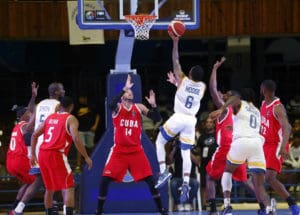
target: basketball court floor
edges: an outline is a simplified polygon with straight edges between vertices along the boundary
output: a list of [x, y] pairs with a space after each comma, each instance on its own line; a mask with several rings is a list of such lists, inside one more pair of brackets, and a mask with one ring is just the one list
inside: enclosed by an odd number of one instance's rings
[[[190, 212], [170, 212], [169, 215], [207, 215], [209, 214], [205, 211], [194, 211]], [[256, 215], [258, 211], [254, 210], [236, 210], [232, 213], [235, 215]], [[104, 215], [159, 215], [159, 213], [117, 213], [119, 214], [115, 213], [107, 214], [109, 213], [104, 213]], [[282, 209], [277, 211], [277, 215], [290, 215], [290, 212], [287, 210], [282, 210]], [[31, 212], [25, 212], [24, 215], [42, 215], [46, 213], [44, 212], [35, 212], [29, 213]], [[76, 214], [75, 212], [75, 215], [93, 215], [91, 214]], [[0, 215], [4, 215], [7, 213], [0, 213]]]
[[[190, 212], [170, 212], [169, 215], [207, 215], [209, 214], [205, 211], [194, 211]], [[253, 215], [257, 214], [257, 211], [251, 210], [237, 210], [232, 213], [235, 215]], [[106, 215], [159, 215], [159, 213], [123, 213], [121, 214], [103, 214]], [[277, 215], [290, 215], [290, 212], [287, 210], [279, 210], [277, 213]], [[81, 214], [76, 214], [79, 215]]]
[[[189, 212], [169, 212], [169, 215], [208, 215], [208, 212], [204, 211], [193, 211]], [[257, 210], [253, 210], [234, 210], [233, 213], [235, 215], [255, 215], [257, 214]], [[159, 213], [105, 213], [102, 215], [159, 215]], [[277, 210], [277, 215], [289, 215], [291, 214], [289, 210], [288, 210], [281, 209]], [[42, 215], [46, 213], [42, 211], [41, 211], [39, 212], [25, 212], [24, 215]], [[79, 214], [75, 213], [74, 215], [94, 215], [92, 214]], [[6, 213], [0, 213], [0, 215], [6, 215]], [[60, 214], [62, 214], [61, 212]]]

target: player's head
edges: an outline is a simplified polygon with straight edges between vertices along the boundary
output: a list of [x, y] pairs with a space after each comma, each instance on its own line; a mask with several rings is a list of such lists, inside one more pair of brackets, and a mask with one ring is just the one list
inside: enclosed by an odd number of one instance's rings
[[227, 101], [229, 97], [234, 96], [236, 96], [240, 98], [241, 96], [239, 92], [235, 90], [229, 90], [224, 94], [223, 95], [223, 100], [226, 102]]
[[63, 96], [65, 97], [61, 97], [59, 101], [60, 101], [60, 107], [61, 111], [70, 112], [68, 113], [72, 112], [73, 108], [74, 108], [74, 104], [72, 98], [67, 96]]
[[48, 88], [49, 97], [51, 98], [58, 99], [62, 97], [64, 97], [65, 93], [65, 91], [62, 83], [56, 82], [54, 82], [50, 84]]
[[123, 104], [126, 106], [130, 106], [133, 102], [134, 96], [132, 90], [128, 89], [130, 90], [127, 90], [124, 94], [121, 99]]
[[204, 72], [201, 66], [197, 65], [195, 66], [194, 66], [190, 69], [189, 74], [189, 78], [196, 82], [202, 81], [204, 74]]
[[16, 116], [18, 121], [28, 121], [30, 118], [32, 113], [30, 112], [28, 108], [24, 106], [20, 106], [14, 105], [12, 109], [12, 110], [16, 112]]
[[243, 88], [242, 90], [241, 88], [240, 96], [241, 94], [241, 99], [246, 100], [244, 101], [255, 103], [255, 101], [256, 99], [254, 90], [250, 88]]
[[272, 95], [274, 95], [277, 87], [275, 82], [273, 80], [267, 79], [268, 80], [264, 80], [261, 84], [260, 89], [260, 93], [265, 96]]

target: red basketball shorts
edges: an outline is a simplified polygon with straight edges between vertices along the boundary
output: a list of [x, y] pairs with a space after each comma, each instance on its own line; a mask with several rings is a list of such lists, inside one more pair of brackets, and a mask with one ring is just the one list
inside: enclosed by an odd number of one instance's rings
[[128, 170], [135, 181], [138, 181], [142, 179], [151, 175], [152, 175], [152, 170], [148, 160], [143, 150], [136, 152], [127, 154], [121, 153], [112, 152], [112, 153], [109, 157], [106, 165], [103, 171], [103, 176], [107, 176], [110, 177], [119, 182], [122, 182], [123, 178], [126, 173], [127, 169]]
[[69, 188], [74, 187], [74, 178], [69, 164], [66, 155], [60, 152], [51, 150], [40, 150], [38, 160], [40, 167], [41, 172], [44, 183], [47, 190], [52, 190], [54, 191], [61, 190]]
[[[280, 145], [278, 144], [264, 144], [264, 146], [263, 146], [266, 163], [266, 168], [269, 169], [275, 170], [278, 173], [280, 173], [282, 168], [283, 159], [279, 154], [280, 149]], [[287, 144], [286, 150], [289, 151], [289, 145]]]
[[[228, 146], [222, 146], [218, 147], [214, 154], [212, 158], [209, 162], [206, 167], [207, 174], [212, 178], [215, 180], [219, 180], [222, 176], [226, 165], [226, 157], [228, 152], [230, 148], [230, 146], [226, 145]], [[238, 167], [232, 175], [234, 180], [239, 181], [246, 181], [247, 179], [247, 175], [246, 164], [244, 163]]]
[[33, 175], [29, 175], [30, 165], [29, 159], [27, 157], [23, 156], [18, 156], [11, 158], [7, 158], [6, 163], [6, 168], [10, 175], [14, 176], [23, 183], [26, 184], [30, 184], [35, 180], [35, 176]]

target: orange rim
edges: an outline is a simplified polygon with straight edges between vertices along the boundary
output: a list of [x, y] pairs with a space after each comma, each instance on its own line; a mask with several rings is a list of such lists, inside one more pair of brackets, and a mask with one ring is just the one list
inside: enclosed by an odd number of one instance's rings
[[143, 14], [140, 14], [136, 15], [126, 15], [124, 16], [126, 20], [133, 20], [135, 21], [137, 25], [143, 25], [145, 21], [152, 20], [153, 20], [157, 17], [155, 15]]

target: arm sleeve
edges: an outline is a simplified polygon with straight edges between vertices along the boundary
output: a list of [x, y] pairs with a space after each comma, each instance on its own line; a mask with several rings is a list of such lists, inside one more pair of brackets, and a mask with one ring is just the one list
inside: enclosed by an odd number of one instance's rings
[[118, 103], [122, 96], [123, 96], [125, 92], [123, 89], [120, 93], [113, 98], [109, 105], [109, 107], [112, 111], [116, 110], [117, 106]]
[[160, 114], [160, 113], [156, 107], [151, 109], [150, 109], [147, 114], [147, 117], [151, 119], [155, 122], [159, 122], [162, 118]]

